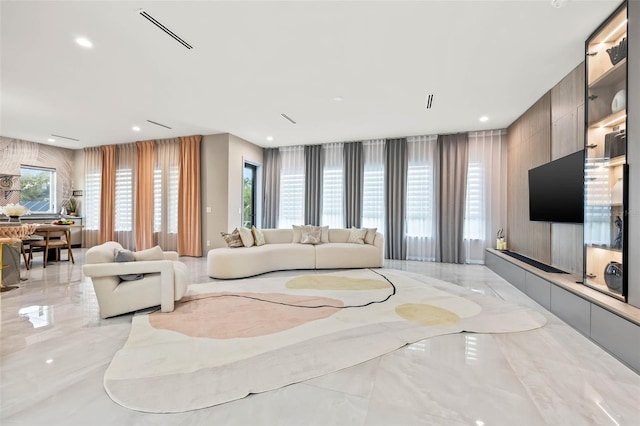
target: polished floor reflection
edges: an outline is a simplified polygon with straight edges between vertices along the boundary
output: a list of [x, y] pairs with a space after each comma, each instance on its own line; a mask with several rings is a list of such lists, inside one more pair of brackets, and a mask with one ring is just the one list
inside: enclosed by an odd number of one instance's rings
[[[470, 290], [532, 307], [547, 316], [548, 324], [540, 330], [508, 334], [456, 334], [425, 340], [356, 366], [316, 379], [207, 409], [177, 414], [149, 414], [128, 410], [111, 401], [102, 385], [103, 375], [114, 353], [122, 347], [129, 334], [132, 314], [101, 321], [91, 282], [81, 274], [85, 250], [75, 250], [76, 264], [61, 262], [49, 264], [45, 270], [37, 260], [30, 271], [22, 270], [23, 281], [17, 289], [1, 295], [1, 356], [0, 421], [2, 425], [390, 425], [640, 425], [640, 377], [597, 346], [538, 305], [485, 267], [388, 260], [385, 266], [455, 283]], [[205, 259], [182, 258], [190, 266], [193, 283], [214, 281], [206, 276]], [[272, 274], [292, 276], [300, 272], [290, 271]]]

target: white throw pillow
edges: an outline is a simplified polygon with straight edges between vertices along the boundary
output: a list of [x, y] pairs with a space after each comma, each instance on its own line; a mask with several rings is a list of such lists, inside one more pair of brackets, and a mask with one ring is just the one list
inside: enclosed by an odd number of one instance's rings
[[136, 261], [147, 261], [164, 260], [164, 254], [162, 248], [157, 245], [155, 247], [148, 249], [139, 251], [132, 253]]
[[316, 244], [320, 244], [321, 242], [322, 229], [316, 226], [306, 225], [301, 228], [301, 238], [300, 243], [305, 244], [310, 244], [314, 245]]
[[293, 231], [293, 238], [292, 242], [295, 243], [300, 243], [301, 241], [301, 234], [302, 226], [294, 225], [292, 225]]
[[368, 230], [365, 228], [357, 229], [359, 228], [352, 227], [350, 231], [350, 234], [347, 240], [347, 243], [364, 244], [364, 239]]
[[369, 244], [373, 246], [375, 238], [377, 230], [377, 228], [366, 228], [367, 231], [364, 240], [365, 244]]
[[257, 246], [261, 246], [265, 244], [265, 240], [264, 233], [259, 229], [254, 226], [253, 226], [251, 230], [252, 231], [256, 247]]
[[321, 228], [321, 242], [324, 243], [328, 243], [329, 241], [329, 226], [324, 226], [322, 227]]
[[254, 244], [254, 237], [252, 231], [248, 228], [243, 227], [239, 229], [240, 237], [244, 246], [247, 247], [252, 247]]

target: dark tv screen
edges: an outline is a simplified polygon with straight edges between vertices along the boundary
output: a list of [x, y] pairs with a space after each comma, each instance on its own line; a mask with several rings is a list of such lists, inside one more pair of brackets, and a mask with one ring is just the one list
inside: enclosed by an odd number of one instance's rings
[[569, 223], [583, 223], [584, 183], [584, 151], [582, 150], [529, 170], [529, 206], [530, 220], [535, 221]]

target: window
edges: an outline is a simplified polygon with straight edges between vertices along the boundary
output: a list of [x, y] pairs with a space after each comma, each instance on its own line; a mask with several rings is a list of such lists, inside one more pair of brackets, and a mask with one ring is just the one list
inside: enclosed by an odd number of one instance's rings
[[133, 177], [132, 170], [129, 168], [116, 169], [115, 207], [115, 231], [133, 231]]
[[464, 239], [479, 240], [484, 239], [485, 235], [484, 206], [484, 175], [482, 165], [480, 161], [469, 161], [468, 165], [467, 176], [466, 199], [465, 212]]
[[363, 141], [364, 170], [363, 179], [363, 190], [362, 227], [376, 228], [383, 233], [385, 229], [385, 198], [384, 175], [384, 150], [385, 142], [383, 139], [378, 140]]
[[20, 203], [29, 208], [31, 212], [44, 213], [56, 213], [56, 173], [55, 169], [41, 168], [26, 166], [21, 166], [20, 171], [20, 180], [21, 186]]
[[406, 203], [406, 235], [412, 237], [425, 237], [432, 238], [434, 234], [434, 208], [435, 204], [434, 175], [434, 166], [437, 135], [408, 138], [408, 145], [407, 194]]
[[164, 172], [165, 178], [161, 169], [156, 168], [154, 172], [154, 233], [166, 232], [172, 234], [177, 234], [178, 187], [179, 173], [177, 166], [173, 166]]
[[321, 224], [333, 228], [344, 228], [344, 199], [343, 181], [344, 172], [343, 168], [344, 158], [344, 147], [342, 143], [327, 144], [322, 146], [323, 166], [322, 199], [322, 215]]
[[412, 260], [431, 261], [435, 260], [436, 254], [435, 225], [435, 197], [436, 193], [435, 186], [435, 172], [437, 141], [437, 135], [411, 137], [407, 139], [407, 155], [408, 159], [406, 205], [406, 225], [407, 259]]
[[256, 206], [257, 178], [257, 167], [256, 165], [245, 162], [243, 176], [243, 227], [250, 228], [256, 224]]
[[82, 207], [84, 216], [84, 226], [86, 230], [100, 230], [100, 212], [101, 176], [101, 171], [88, 171], [85, 175], [84, 203]]
[[485, 248], [493, 246], [495, 236], [498, 230], [505, 227], [506, 221], [506, 166], [507, 153], [506, 148], [506, 130], [490, 130], [469, 133], [467, 176], [464, 225], [463, 233], [465, 254], [465, 263], [484, 263]]
[[299, 146], [295, 147], [284, 147], [280, 148], [281, 165], [280, 178], [280, 193], [278, 227], [281, 228], [289, 228], [293, 225], [303, 224], [304, 220], [305, 186], [304, 147]]

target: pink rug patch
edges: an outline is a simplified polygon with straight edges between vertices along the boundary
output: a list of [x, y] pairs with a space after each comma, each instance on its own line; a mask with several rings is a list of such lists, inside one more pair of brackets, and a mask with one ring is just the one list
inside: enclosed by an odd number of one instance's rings
[[[268, 335], [293, 328], [306, 323], [329, 317], [341, 309], [343, 302], [335, 299], [313, 296], [298, 296], [275, 293], [268, 294], [250, 293], [235, 293], [212, 296], [201, 295], [202, 298], [177, 305], [173, 313], [156, 312], [149, 316], [149, 323], [154, 328], [174, 331], [193, 337], [203, 337], [219, 339], [244, 338]], [[319, 306], [328, 305], [336, 307], [305, 308], [299, 306]], [[296, 306], [277, 304], [282, 303]], [[249, 299], [258, 298], [263, 300]], [[275, 303], [262, 301], [267, 300]]]

